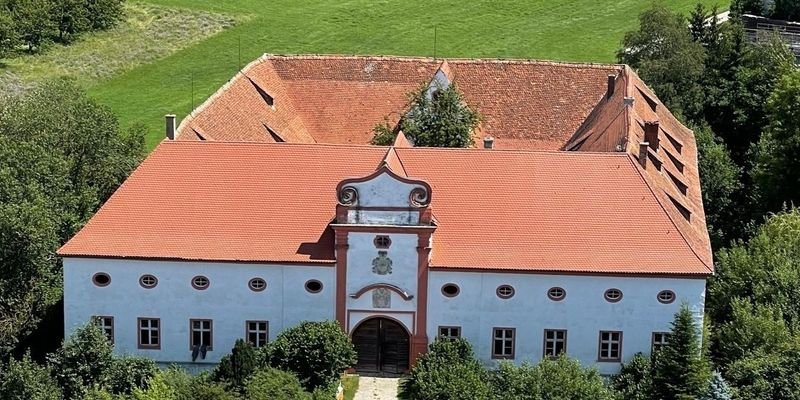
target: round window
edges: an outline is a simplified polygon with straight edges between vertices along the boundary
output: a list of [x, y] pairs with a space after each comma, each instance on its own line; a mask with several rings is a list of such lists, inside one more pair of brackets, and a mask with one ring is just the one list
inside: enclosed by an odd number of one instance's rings
[[460, 289], [456, 284], [450, 283], [446, 283], [448, 284], [443, 285], [441, 289], [442, 294], [446, 297], [454, 297], [458, 295], [460, 291]]
[[250, 280], [248, 284], [249, 288], [253, 291], [259, 292], [265, 290], [267, 285], [265, 280], [261, 278], [254, 278]]
[[497, 296], [503, 299], [508, 299], [514, 296], [515, 291], [513, 287], [510, 285], [501, 285], [497, 287], [496, 292]]
[[109, 274], [103, 272], [99, 272], [95, 274], [94, 274], [92, 278], [92, 282], [97, 286], [102, 287], [108, 286], [111, 282], [111, 278]]
[[674, 292], [670, 290], [663, 290], [658, 293], [657, 296], [658, 301], [664, 304], [669, 304], [675, 301], [676, 296]]
[[389, 236], [383, 235], [379, 235], [374, 238], [374, 244], [376, 248], [383, 248], [381, 249], [389, 248], [391, 245], [391, 240]]
[[559, 301], [564, 299], [566, 295], [566, 293], [564, 289], [560, 287], [553, 287], [548, 290], [548, 296], [551, 300], [555, 301]]
[[144, 288], [149, 289], [156, 287], [158, 283], [158, 279], [153, 275], [149, 274], [145, 274], [140, 277], [139, 282], [140, 286]]
[[208, 278], [204, 276], [195, 276], [192, 280], [192, 285], [195, 289], [200, 290], [204, 290], [208, 288], [210, 284], [210, 282]]
[[320, 281], [316, 280], [310, 280], [305, 283], [305, 288], [308, 292], [313, 293], [317, 293], [321, 292], [323, 288], [323, 284]]
[[621, 290], [617, 289], [613, 288], [615, 289], [609, 289], [605, 291], [604, 296], [606, 300], [613, 303], [621, 300], [623, 296]]

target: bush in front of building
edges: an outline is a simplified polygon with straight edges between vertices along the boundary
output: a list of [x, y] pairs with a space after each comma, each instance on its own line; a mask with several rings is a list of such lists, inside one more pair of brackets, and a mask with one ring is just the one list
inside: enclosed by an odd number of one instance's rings
[[354, 366], [357, 360], [357, 355], [350, 339], [336, 321], [318, 322], [304, 321], [297, 326], [284, 330], [275, 340], [265, 347], [263, 355], [267, 365], [271, 367], [294, 373], [307, 391], [311, 392], [321, 387], [326, 388], [338, 382], [343, 372]]
[[30, 359], [30, 357], [27, 353], [20, 361], [10, 359], [7, 364], [0, 364], [0, 398], [7, 400], [61, 400], [61, 391], [54, 379], [52, 378], [48, 367], [39, 365]]
[[246, 382], [254, 373], [259, 366], [258, 359], [258, 355], [255, 348], [249, 343], [240, 338], [236, 342], [230, 354], [223, 357], [213, 372], [212, 377], [214, 381], [224, 383], [230, 391], [243, 392]]
[[510, 362], [501, 362], [496, 370], [490, 372], [490, 378], [494, 399], [505, 399], [509, 398], [520, 399], [586, 399], [611, 400], [615, 398], [612, 390], [606, 387], [602, 378], [596, 370], [583, 368], [578, 361], [563, 355], [554, 359], [545, 359], [535, 365], [527, 363], [517, 366]]
[[132, 393], [135, 388], [142, 388], [146, 387], [148, 380], [158, 373], [158, 368], [153, 360], [142, 357], [123, 357], [114, 359], [108, 372], [108, 389], [110, 393], [127, 395]]
[[632, 359], [623, 365], [619, 374], [613, 377], [611, 382], [612, 386], [620, 395], [624, 400], [648, 400], [651, 398], [652, 382], [652, 363], [650, 358], [641, 353], [636, 353]]
[[417, 360], [408, 377], [403, 383], [403, 395], [410, 399], [426, 400], [487, 399], [491, 397], [491, 389], [488, 382], [488, 375], [486, 370], [475, 357], [470, 343], [462, 338], [451, 340], [444, 340], [438, 339], [429, 345], [429, 350]]
[[62, 347], [48, 357], [55, 378], [63, 392], [64, 400], [82, 399], [90, 388], [94, 386], [105, 386], [108, 379], [108, 374], [114, 361], [112, 354], [112, 346], [102, 329], [93, 323], [89, 323], [75, 331], [73, 335], [65, 341]]
[[298, 378], [290, 372], [283, 371], [273, 368], [263, 368], [254, 373], [248, 382], [246, 388], [246, 397], [251, 400], [311, 400], [311, 395], [304, 390]]

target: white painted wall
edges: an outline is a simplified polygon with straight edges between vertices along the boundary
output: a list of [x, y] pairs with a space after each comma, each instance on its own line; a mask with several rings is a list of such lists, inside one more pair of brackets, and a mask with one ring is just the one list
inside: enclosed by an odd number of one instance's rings
[[[698, 322], [702, 322], [705, 292], [705, 279], [634, 278], [591, 276], [431, 271], [429, 279], [428, 336], [431, 341], [437, 336], [437, 326], [462, 326], [462, 336], [473, 344], [477, 357], [491, 364], [491, 343], [493, 327], [516, 327], [516, 362], [529, 361], [535, 362], [542, 358], [544, 329], [567, 329], [567, 354], [588, 366], [596, 366], [602, 374], [618, 373], [620, 363], [597, 362], [599, 330], [623, 330], [622, 361], [627, 362], [637, 352], [650, 353], [652, 331], [669, 331], [671, 321], [683, 302], [687, 303], [694, 313]], [[497, 286], [510, 283], [516, 290], [513, 298], [506, 300], [498, 298], [495, 293]], [[658, 292], [667, 289], [675, 291], [677, 299], [671, 304], [662, 304], [655, 299]], [[566, 298], [558, 303], [547, 298], [548, 289], [555, 286], [562, 287], [567, 293]], [[604, 298], [604, 291], [610, 288], [617, 288], [623, 291], [623, 299], [617, 303], [609, 303]], [[441, 294], [442, 285], [453, 282], [461, 288], [459, 296], [448, 298]]]
[[356, 188], [358, 192], [358, 205], [364, 207], [409, 207], [410, 203], [409, 196], [411, 191], [416, 188], [425, 188], [421, 185], [408, 183], [399, 181], [385, 172], [368, 181], [350, 183], [345, 186], [351, 186]]
[[[415, 311], [417, 302], [417, 277], [418, 255], [417, 250], [418, 238], [417, 234], [389, 234], [358, 232], [351, 232], [348, 237], [347, 278], [347, 309], [370, 309], [375, 310], [375, 315], [384, 313], [389, 315], [393, 311]], [[412, 299], [404, 300], [398, 295], [392, 292], [391, 309], [373, 309], [371, 291], [365, 293], [358, 299], [353, 299], [349, 295], [355, 293], [366, 286], [377, 283], [382, 283], [394, 285], [413, 295]], [[372, 260], [378, 256], [378, 251], [386, 251], [388, 256], [392, 261], [392, 274], [378, 275], [372, 271]], [[375, 235], [388, 235], [392, 241], [389, 249], [377, 249], [373, 243]], [[413, 333], [412, 326], [407, 324], [406, 328]], [[351, 319], [351, 328], [356, 326]]]
[[[109, 315], [115, 317], [115, 352], [149, 357], [159, 362], [190, 362], [189, 337], [189, 320], [193, 318], [213, 319], [213, 349], [201, 363], [215, 363], [232, 348], [235, 341], [245, 336], [245, 320], [269, 320], [269, 336], [273, 340], [280, 331], [304, 320], [333, 320], [335, 316], [334, 268], [329, 266], [273, 265], [255, 264], [70, 258], [64, 258], [65, 335], [69, 335], [77, 327], [83, 325], [94, 315]], [[137, 317], [161, 317], [162, 350], [138, 350], [137, 345]], [[144, 289], [138, 283], [141, 274], [154, 274], [158, 279], [158, 286], [152, 289]], [[105, 272], [111, 275], [111, 284], [105, 287], [96, 287], [90, 278], [97, 272]], [[200, 291], [191, 287], [191, 279], [198, 274], [210, 278], [210, 288]], [[248, 287], [249, 279], [259, 276], [267, 281], [267, 289], [261, 292], [253, 292]], [[317, 279], [324, 284], [322, 292], [315, 294], [308, 293], [303, 286], [308, 279]]]

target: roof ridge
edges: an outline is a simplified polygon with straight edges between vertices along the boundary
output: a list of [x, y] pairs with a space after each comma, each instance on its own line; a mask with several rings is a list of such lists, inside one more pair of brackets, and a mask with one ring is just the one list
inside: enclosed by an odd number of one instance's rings
[[656, 202], [663, 211], [672, 225], [680, 235], [686, 245], [692, 253], [709, 272], [713, 273], [713, 267], [708, 265], [702, 257], [696, 251], [687, 238], [682, 229], [679, 228], [677, 224], [655, 192], [648, 178], [644, 176], [642, 170], [637, 166], [638, 164], [633, 160], [634, 156], [626, 152], [622, 154], [628, 155], [628, 159], [632, 167], [643, 181], [653, 196]]
[[605, 63], [565, 61], [542, 59], [508, 58], [445, 58], [439, 57], [435, 58], [429, 57], [395, 55], [358, 55], [336, 54], [280, 54], [266, 53], [261, 57], [266, 59], [305, 60], [350, 60], [365, 59], [410, 62], [427, 62], [441, 64], [442, 61], [452, 62], [466, 64], [523, 64], [546, 65], [573, 67], [584, 67], [605, 69], [611, 67], [619, 69], [623, 68], [626, 64], [612, 63]]

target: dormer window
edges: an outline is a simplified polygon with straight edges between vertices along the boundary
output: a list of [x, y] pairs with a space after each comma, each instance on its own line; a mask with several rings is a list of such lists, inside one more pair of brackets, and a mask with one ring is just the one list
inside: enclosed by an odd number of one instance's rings
[[248, 79], [265, 102], [268, 106], [274, 110], [275, 109], [274, 98], [273, 96], [268, 93], [257, 84], [251, 79]]

